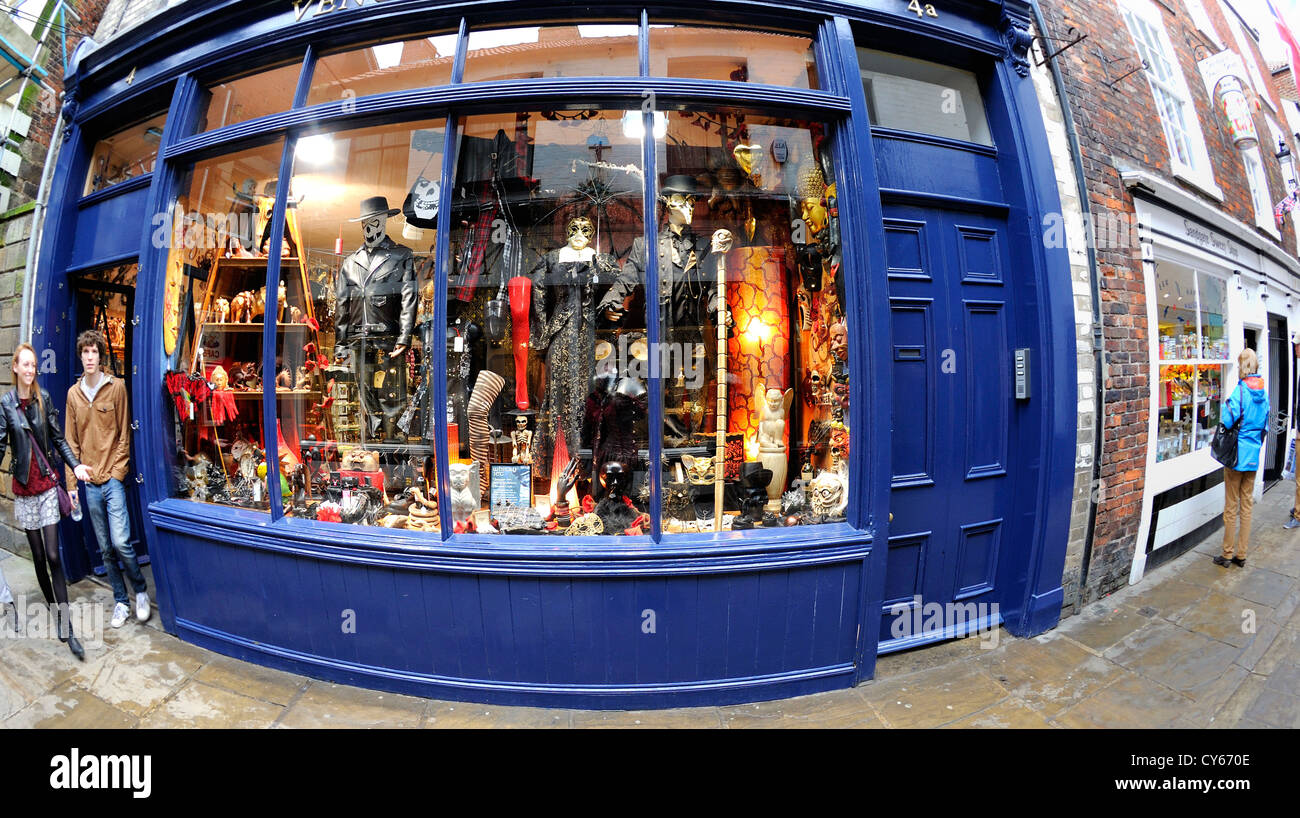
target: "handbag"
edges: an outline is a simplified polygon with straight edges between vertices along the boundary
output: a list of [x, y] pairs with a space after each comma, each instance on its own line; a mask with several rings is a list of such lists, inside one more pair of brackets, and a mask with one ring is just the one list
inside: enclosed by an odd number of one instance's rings
[[33, 433], [29, 431], [33, 449], [39, 456], [45, 473], [53, 477], [57, 494], [60, 514], [63, 517], [71, 516], [73, 509], [73, 504], [69, 493], [63, 483], [62, 476], [54, 473], [42, 449], [39, 445]]
[[1244, 414], [1244, 405], [1241, 414], [1231, 427], [1226, 427], [1221, 421], [1218, 425], [1210, 445], [1212, 458], [1227, 468], [1236, 468], [1238, 444], [1238, 433]]

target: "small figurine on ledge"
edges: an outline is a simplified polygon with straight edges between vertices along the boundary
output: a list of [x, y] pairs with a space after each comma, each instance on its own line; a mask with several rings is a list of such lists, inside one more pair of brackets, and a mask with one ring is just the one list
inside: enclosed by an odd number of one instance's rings
[[528, 464], [532, 462], [532, 444], [533, 432], [527, 428], [528, 424], [528, 416], [520, 413], [516, 418], [516, 428], [511, 434], [511, 440], [513, 447], [512, 462], [518, 464]]

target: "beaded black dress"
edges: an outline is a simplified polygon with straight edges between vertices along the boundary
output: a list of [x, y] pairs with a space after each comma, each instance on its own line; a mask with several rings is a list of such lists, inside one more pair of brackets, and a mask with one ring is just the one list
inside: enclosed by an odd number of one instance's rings
[[597, 320], [595, 305], [612, 284], [617, 273], [614, 257], [604, 254], [578, 252], [579, 260], [561, 261], [561, 252], [568, 247], [548, 252], [530, 274], [532, 281], [530, 344], [545, 359], [546, 383], [540, 403], [537, 425], [533, 443], [533, 465], [535, 478], [550, 478], [557, 437], [563, 434], [569, 457], [577, 457], [580, 445], [580, 433], [585, 413], [585, 404], [594, 372], [594, 351]]

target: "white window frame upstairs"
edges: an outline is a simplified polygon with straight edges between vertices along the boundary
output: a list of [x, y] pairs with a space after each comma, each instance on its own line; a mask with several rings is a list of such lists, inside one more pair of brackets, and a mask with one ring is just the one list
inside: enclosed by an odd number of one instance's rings
[[1117, 5], [1140, 55], [1149, 64], [1145, 74], [1161, 120], [1174, 176], [1196, 187], [1221, 202], [1225, 196], [1215, 182], [1196, 108], [1182, 70], [1168, 36], [1160, 10], [1149, 0], [1118, 0]]
[[1280, 234], [1277, 229], [1273, 211], [1274, 204], [1270, 192], [1260, 149], [1256, 147], [1241, 152], [1243, 166], [1254, 206], [1256, 226], [1280, 242]]
[[1259, 67], [1259, 62], [1255, 57], [1255, 50], [1250, 47], [1249, 38], [1245, 36], [1240, 22], [1233, 9], [1224, 6], [1220, 0], [1221, 10], [1227, 20], [1237, 46], [1238, 51], [1246, 67], [1252, 87], [1260, 100], [1272, 111], [1276, 111], [1269, 93], [1269, 86], [1264, 79]]
[[1225, 46], [1215, 29], [1202, 0], [1183, 0], [1188, 12], [1196, 28], [1200, 31], [1221, 51]]

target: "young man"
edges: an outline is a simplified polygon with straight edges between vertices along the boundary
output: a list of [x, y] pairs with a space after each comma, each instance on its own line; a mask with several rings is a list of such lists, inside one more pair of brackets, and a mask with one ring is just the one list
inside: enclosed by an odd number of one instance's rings
[[[68, 390], [65, 437], [74, 454], [93, 471], [85, 486], [88, 508], [116, 603], [110, 625], [119, 629], [130, 615], [127, 593], [117, 562], [120, 558], [135, 591], [135, 613], [141, 623], [150, 617], [150, 604], [146, 584], [130, 540], [130, 529], [123, 481], [127, 475], [129, 455], [129, 417], [126, 385], [100, 368], [109, 351], [104, 336], [96, 330], [86, 330], [77, 338], [77, 351], [84, 370], [84, 376]], [[69, 490], [76, 492], [74, 482]]]

